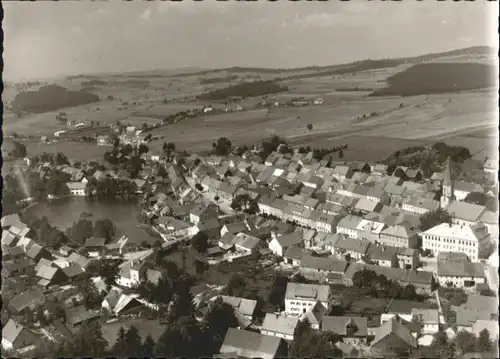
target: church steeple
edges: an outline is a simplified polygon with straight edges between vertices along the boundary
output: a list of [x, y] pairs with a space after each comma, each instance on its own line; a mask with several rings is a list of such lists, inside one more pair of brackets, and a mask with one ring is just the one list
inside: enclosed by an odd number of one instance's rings
[[442, 185], [441, 208], [446, 209], [454, 198], [454, 189], [452, 176], [451, 171], [451, 161], [449, 156], [447, 159]]
[[452, 186], [453, 184], [451, 172], [451, 164], [450, 157], [448, 157], [446, 162], [446, 166], [444, 174], [443, 184], [443, 188], [445, 186]]

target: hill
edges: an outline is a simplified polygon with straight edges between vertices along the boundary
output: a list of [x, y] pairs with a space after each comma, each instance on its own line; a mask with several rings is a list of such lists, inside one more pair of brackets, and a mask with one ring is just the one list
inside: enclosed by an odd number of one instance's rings
[[[302, 73], [307, 72], [309, 77], [315, 73], [314, 77], [319, 77], [327, 75], [332, 75], [395, 66], [407, 63], [416, 63], [424, 61], [432, 61], [447, 57], [469, 55], [473, 56], [492, 55], [497, 54], [496, 50], [491, 47], [485, 46], [476, 46], [466, 48], [437, 53], [426, 54], [410, 57], [391, 59], [364, 60], [343, 64], [320, 66], [311, 66], [295, 68], [271, 68], [249, 67], [233, 67], [217, 69], [209, 69], [196, 72], [188, 71], [177, 73], [170, 77], [178, 77], [201, 76], [223, 72], [232, 74], [237, 73], [254, 73], [284, 75], [294, 76], [293, 73]], [[296, 74], [298, 77], [286, 78], [289, 79], [300, 78], [307, 74]]]
[[221, 101], [225, 100], [230, 97], [242, 97], [242, 98], [258, 96], [274, 93], [277, 93], [287, 91], [288, 89], [277, 84], [272, 81], [256, 81], [252, 82], [243, 83], [217, 90], [206, 93], [199, 96], [198, 99], [202, 100], [213, 101]]
[[11, 104], [13, 111], [32, 113], [41, 113], [53, 111], [65, 108], [98, 102], [100, 98], [96, 95], [85, 91], [70, 91], [63, 87], [56, 85], [41, 86], [38, 91], [29, 91], [18, 93], [15, 97]]
[[387, 78], [388, 87], [373, 92], [370, 96], [407, 96], [453, 92], [481, 89], [490, 87], [495, 85], [495, 80], [493, 76], [494, 70], [493, 66], [477, 63], [426, 63], [415, 65], [401, 72]]

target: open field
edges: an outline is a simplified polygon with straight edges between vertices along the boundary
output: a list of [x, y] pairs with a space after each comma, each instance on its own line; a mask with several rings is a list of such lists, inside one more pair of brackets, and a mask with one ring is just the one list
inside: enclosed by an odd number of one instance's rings
[[[65, 109], [69, 119], [77, 121], [92, 120], [105, 124], [120, 121], [125, 124], [140, 126], [143, 122], [154, 124], [171, 114], [192, 109], [198, 109], [210, 104], [221, 108], [225, 105], [195, 99], [199, 94], [223, 88], [250, 78], [265, 80], [281, 78], [278, 83], [289, 88], [286, 92], [270, 94], [266, 97], [281, 104], [302, 96], [310, 100], [323, 97], [323, 104], [300, 107], [279, 107], [268, 110], [252, 110], [264, 96], [244, 98], [241, 104], [246, 111], [186, 119], [178, 123], [154, 130], [152, 134], [174, 143], [180, 149], [191, 151], [211, 150], [211, 145], [218, 137], [225, 136], [234, 144], [252, 144], [274, 134], [285, 138], [293, 145], [305, 144], [315, 147], [329, 147], [346, 143], [350, 147], [344, 153], [345, 160], [380, 160], [399, 148], [438, 141], [469, 147], [472, 153], [482, 157], [496, 150], [498, 118], [496, 90], [485, 90], [402, 97], [368, 97], [370, 89], [380, 89], [387, 85], [387, 78], [404, 71], [416, 63], [432, 61], [491, 63], [491, 56], [482, 49], [471, 48], [442, 54], [432, 54], [396, 63], [387, 67], [371, 69], [361, 66], [362, 71], [342, 73], [342, 66], [314, 67], [293, 70], [232, 68], [172, 77], [167, 73], [158, 76], [146, 73], [84, 77], [61, 81], [56, 83], [71, 90], [81, 89], [87, 80], [100, 80], [93, 86], [101, 101], [97, 103]], [[6, 111], [3, 125], [4, 134], [51, 135], [65, 126], [54, 118], [58, 111], [33, 115], [18, 119]], [[74, 143], [68, 144], [61, 142], [56, 144], [29, 146], [28, 152], [63, 151], [70, 157], [99, 157], [104, 150], [83, 143], [81, 151], [75, 150]], [[199, 81], [213, 78], [227, 78], [227, 82], [201, 85]], [[149, 144], [151, 149], [160, 150], [163, 140]], [[4, 93], [4, 100], [12, 99], [14, 89], [10, 87], [8, 93]], [[312, 132], [305, 129], [308, 123], [313, 125]], [[345, 69], [358, 65], [344, 65]]]

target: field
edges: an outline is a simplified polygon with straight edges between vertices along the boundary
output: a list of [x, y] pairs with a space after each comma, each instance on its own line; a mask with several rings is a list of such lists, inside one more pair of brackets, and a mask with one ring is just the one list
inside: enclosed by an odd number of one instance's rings
[[[85, 80], [96, 79], [105, 83], [96, 82], [93, 86], [101, 102], [66, 109], [68, 118], [76, 121], [93, 120], [104, 124], [117, 122], [139, 126], [144, 122], [151, 124], [157, 123], [167, 116], [177, 112], [201, 108], [211, 102], [196, 100], [198, 95], [230, 86], [245, 79], [277, 80], [279, 85], [287, 87], [288, 91], [267, 95], [268, 99], [280, 102], [280, 106], [269, 111], [253, 109], [263, 96], [245, 98], [241, 104], [245, 111], [186, 119], [174, 124], [155, 129], [152, 134], [163, 139], [148, 146], [154, 150], [160, 150], [163, 140], [174, 142], [177, 148], [195, 152], [210, 150], [212, 143], [222, 136], [229, 138], [232, 143], [250, 145], [274, 134], [285, 138], [293, 145], [306, 144], [317, 148], [348, 144], [348, 150], [344, 151], [344, 160], [379, 160], [400, 148], [439, 141], [466, 146], [479, 160], [497, 151], [497, 93], [493, 90], [474, 90], [430, 95], [369, 97], [370, 91], [386, 88], [388, 78], [399, 75], [422, 61], [454, 63], [461, 66], [465, 63], [491, 63], [491, 58], [484, 54], [484, 49], [473, 48], [439, 55], [432, 55], [397, 62], [391, 66], [377, 68], [377, 63], [364, 62], [342, 67], [359, 70], [353, 72], [341, 70], [342, 66], [288, 70], [235, 68], [176, 76], [144, 73], [68, 79], [56, 83], [71, 90], [81, 89]], [[4, 134], [50, 135], [64, 127], [55, 118], [58, 111], [18, 118], [6, 111], [3, 125]], [[90, 158], [100, 157], [104, 150], [84, 144], [72, 145], [60, 142], [56, 144], [30, 146], [29, 152], [52, 151], [64, 151], [69, 157]], [[323, 104], [300, 107], [285, 107], [284, 103], [299, 97], [311, 99], [323, 97]], [[215, 78], [228, 80], [210, 84], [201, 84], [200, 81]], [[13, 98], [11, 87], [4, 96], [6, 102]], [[306, 124], [313, 124], [313, 130], [307, 131]]]

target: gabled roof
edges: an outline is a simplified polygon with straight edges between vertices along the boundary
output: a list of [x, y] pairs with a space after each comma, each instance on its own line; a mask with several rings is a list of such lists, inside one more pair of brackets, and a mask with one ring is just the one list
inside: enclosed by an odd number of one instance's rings
[[318, 300], [307, 312], [304, 316], [302, 317], [307, 319], [310, 324], [319, 326], [321, 323], [323, 318], [327, 311], [327, 310]]
[[383, 339], [390, 335], [395, 335], [409, 346], [416, 348], [417, 344], [416, 340], [411, 334], [409, 330], [402, 324], [394, 318], [392, 318], [384, 323], [376, 332], [375, 339], [371, 342], [371, 346], [373, 346], [380, 342]]
[[16, 311], [19, 312], [29, 306], [33, 306], [39, 304], [45, 304], [45, 297], [43, 293], [39, 290], [35, 288], [33, 288], [14, 297], [9, 301], [9, 306]]
[[242, 314], [246, 316], [253, 316], [257, 303], [257, 302], [258, 301], [249, 299], [222, 295], [223, 296], [220, 296], [223, 302], [228, 304], [239, 311]]
[[437, 267], [437, 272], [438, 276], [447, 276], [466, 277], [485, 278], [485, 274], [484, 265], [480, 263], [473, 263], [466, 261], [446, 261], [438, 260]]
[[330, 331], [334, 333], [339, 335], [344, 336], [348, 334], [348, 326], [353, 325], [357, 329], [354, 333], [354, 337], [365, 337], [368, 335], [367, 330], [367, 317], [359, 317], [337, 316], [324, 316], [321, 323], [321, 327], [322, 331]]
[[18, 225], [22, 223], [20, 218], [18, 214], [16, 213], [8, 215], [7, 215], [1, 218], [1, 224], [2, 228], [4, 228], [15, 225]]
[[23, 331], [27, 331], [31, 334], [29, 337], [29, 342], [22, 343], [24, 347], [36, 344], [34, 340], [38, 337], [34, 332], [26, 328], [12, 319], [11, 318], [6, 324], [2, 329], [2, 338], [6, 340], [11, 343], [14, 343], [19, 336], [20, 336]]
[[281, 247], [288, 247], [293, 245], [297, 245], [303, 242], [303, 240], [300, 234], [296, 232], [290, 232], [292, 233], [287, 233], [280, 236], [276, 238]]
[[271, 313], [267, 313], [262, 324], [261, 329], [263, 331], [268, 331], [282, 334], [287, 335], [294, 335], [295, 329], [299, 321], [298, 317], [293, 317], [284, 315], [280, 315]]
[[51, 280], [59, 270], [58, 268], [45, 266], [46, 265], [43, 265], [39, 267], [39, 269], [36, 274], [37, 276], [47, 280]]
[[286, 299], [298, 299], [296, 298], [313, 300], [323, 302], [328, 302], [329, 297], [330, 293], [330, 288], [328, 285], [310, 284], [304, 284], [300, 283], [288, 282], [287, 285], [285, 296]]
[[105, 238], [101, 238], [92, 237], [85, 239], [85, 247], [104, 247], [106, 242]]
[[232, 357], [243, 357], [248, 358], [259, 357], [265, 359], [272, 359], [277, 355], [280, 347], [283, 342], [283, 339], [258, 333], [243, 330], [239, 330], [234, 328], [229, 328], [227, 332], [223, 343], [220, 349], [220, 353], [224, 354], [228, 354]]
[[364, 255], [366, 254], [371, 242], [358, 239], [350, 238], [346, 238], [343, 236], [338, 236], [334, 245], [333, 246], [336, 250], [339, 249], [353, 252], [360, 253]]
[[36, 258], [44, 249], [43, 247], [35, 243], [33, 243], [26, 252], [26, 255], [31, 258]]
[[340, 273], [344, 273], [346, 269], [348, 264], [346, 261], [337, 259], [332, 257], [315, 257], [308, 255], [302, 256], [302, 258], [300, 267], [306, 269], [315, 269], [319, 271], [323, 271]]
[[384, 234], [390, 236], [401, 238], [410, 239], [417, 235], [417, 231], [410, 224], [406, 223], [402, 223], [400, 224], [396, 224], [392, 225], [385, 229], [381, 231], [381, 234]]
[[66, 319], [69, 324], [74, 325], [81, 323], [85, 321], [90, 320], [96, 318], [100, 316], [100, 313], [96, 312], [93, 312], [86, 309], [85, 306], [82, 305], [80, 306], [67, 309], [66, 314]]
[[236, 235], [234, 244], [237, 246], [241, 247], [248, 250], [252, 250], [256, 248], [259, 244], [261, 242], [261, 238], [255, 237], [245, 233], [240, 233]]
[[446, 211], [451, 214], [454, 218], [473, 222], [478, 221], [481, 216], [486, 209], [486, 207], [470, 203], [457, 201], [452, 201]]

